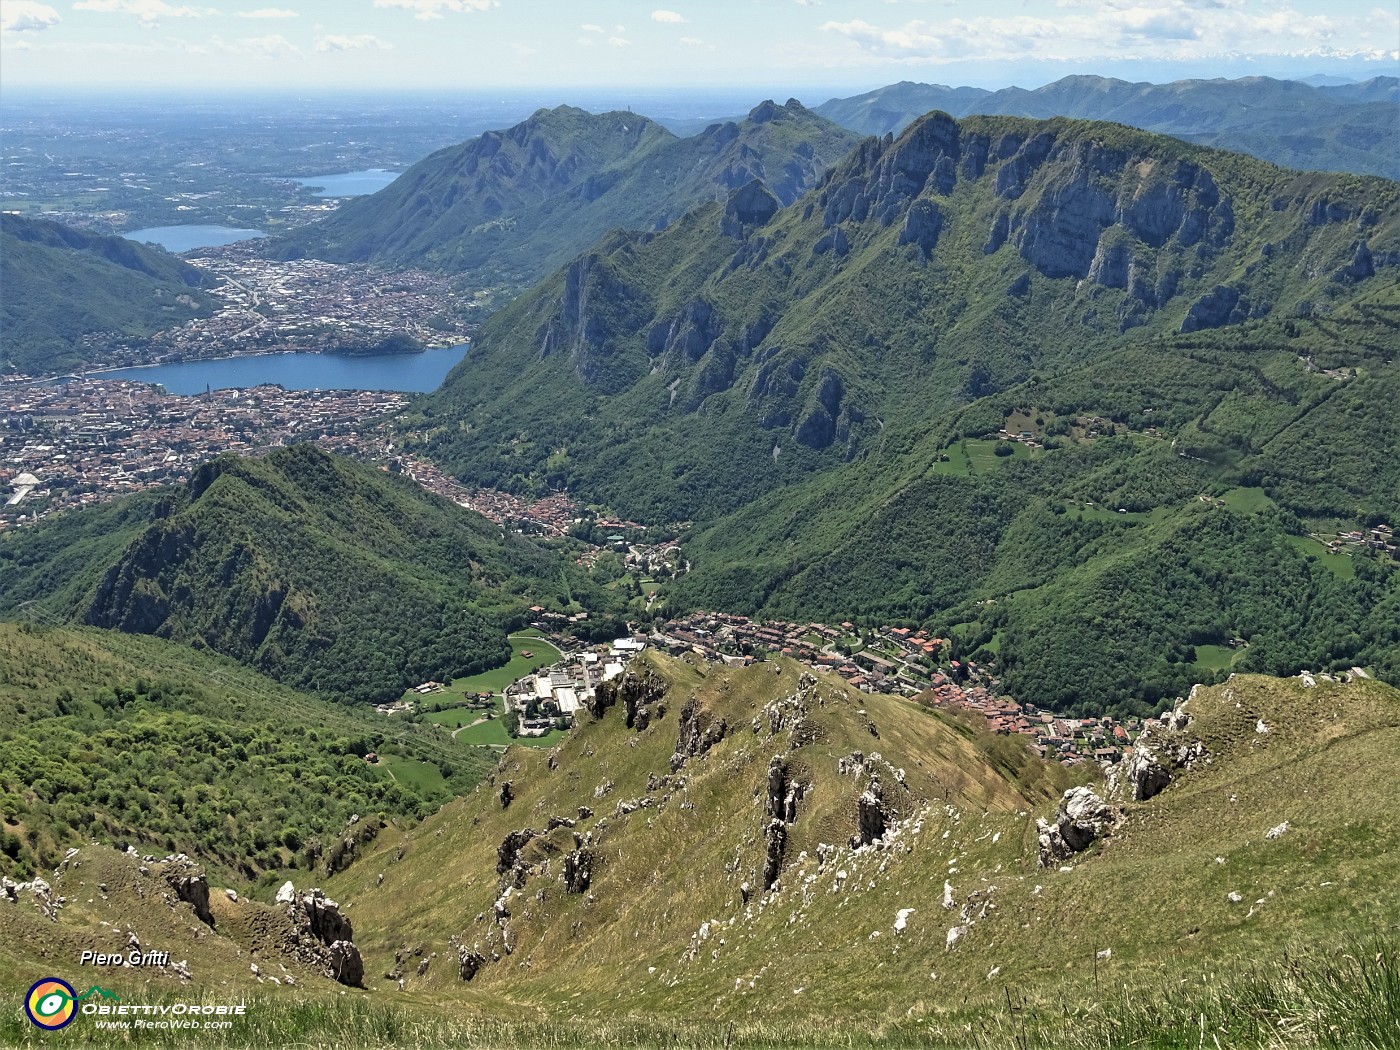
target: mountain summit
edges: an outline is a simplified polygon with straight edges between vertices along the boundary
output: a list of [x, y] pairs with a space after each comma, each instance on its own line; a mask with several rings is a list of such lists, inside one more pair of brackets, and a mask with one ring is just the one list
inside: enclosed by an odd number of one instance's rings
[[[1171, 333], [1190, 333], [1260, 318], [1328, 311], [1400, 261], [1400, 186], [1383, 180], [1280, 170], [1255, 160], [1113, 125], [982, 117], [961, 121], [933, 112], [896, 137], [865, 140], [798, 201], [782, 209], [761, 186], [744, 186], [657, 234], [612, 234], [495, 317], [481, 332], [471, 356], [428, 403], [429, 424], [444, 416], [468, 425], [430, 431], [433, 451], [482, 481], [497, 483], [538, 470], [563, 448], [570, 454], [557, 482], [594, 485], [596, 494], [636, 513], [691, 518], [730, 508], [778, 481], [846, 460], [883, 433], [1029, 379], [1037, 371], [1087, 362], [1101, 351]], [[638, 486], [611, 468], [615, 457], [638, 463], [668, 462], [677, 468], [650, 472], [651, 507], [627, 502]]]
[[287, 254], [306, 253], [338, 261], [368, 261], [482, 273], [519, 286], [532, 282], [579, 253], [613, 227], [655, 230], [697, 205], [759, 178], [785, 203], [791, 202], [859, 139], [791, 99], [784, 105], [763, 101], [741, 122], [716, 123], [697, 136], [682, 139], [646, 117], [623, 111], [594, 114], [569, 106], [539, 111], [521, 124], [434, 153], [377, 194], [352, 200], [325, 221], [291, 234], [279, 249]]

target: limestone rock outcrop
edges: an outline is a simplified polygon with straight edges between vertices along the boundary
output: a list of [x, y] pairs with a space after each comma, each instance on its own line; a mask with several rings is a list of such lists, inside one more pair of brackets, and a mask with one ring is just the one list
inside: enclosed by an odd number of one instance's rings
[[206, 876], [202, 870], [182, 855], [167, 859], [161, 873], [165, 880], [180, 900], [190, 904], [199, 920], [212, 927], [216, 924], [210, 907], [209, 888]]
[[677, 744], [670, 761], [670, 768], [673, 773], [679, 771], [687, 761], [704, 753], [724, 738], [728, 729], [727, 720], [706, 710], [693, 695], [681, 707]]
[[872, 775], [869, 784], [857, 801], [857, 833], [853, 838], [851, 844], [853, 848], [870, 845], [883, 837], [888, 826], [889, 816], [885, 806], [882, 786], [878, 775]]
[[1146, 801], [1164, 790], [1171, 782], [1176, 770], [1194, 768], [1197, 764], [1209, 762], [1209, 755], [1204, 743], [1190, 734], [1189, 728], [1192, 722], [1187, 699], [1154, 721], [1149, 721], [1134, 744], [1133, 753], [1109, 773], [1107, 790], [1108, 798], [1139, 802]]
[[781, 207], [781, 202], [760, 180], [754, 179], [744, 186], [732, 192], [727, 199], [721, 225], [722, 230], [727, 236], [743, 239], [752, 229], [766, 225]]
[[364, 967], [360, 952], [353, 942], [353, 930], [350, 920], [343, 915], [337, 902], [327, 898], [319, 888], [312, 888], [283, 903], [284, 893], [278, 895], [279, 902], [285, 904], [285, 913], [291, 924], [284, 951], [339, 983], [354, 987], [363, 987]]
[[471, 981], [485, 964], [486, 960], [484, 955], [479, 951], [462, 946], [458, 950], [459, 976], [462, 981]]
[[1105, 801], [1090, 788], [1081, 786], [1066, 791], [1059, 806], [1056, 819], [1053, 824], [1037, 819], [1039, 861], [1040, 867], [1051, 867], [1085, 849], [1095, 841], [1112, 833], [1122, 822], [1121, 810]]
[[[626, 724], [628, 728], [644, 729], [649, 722], [655, 708], [665, 696], [667, 683], [648, 666], [639, 672], [630, 670], [620, 676], [609, 681], [600, 683], [591, 699], [586, 702], [588, 711], [595, 719], [603, 717], [607, 709], [621, 703], [626, 714]], [[644, 723], [638, 726], [639, 715]]]

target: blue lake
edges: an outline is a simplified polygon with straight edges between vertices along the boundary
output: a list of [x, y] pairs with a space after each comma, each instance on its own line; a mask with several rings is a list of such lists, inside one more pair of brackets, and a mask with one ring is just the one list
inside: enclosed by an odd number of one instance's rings
[[161, 385], [170, 393], [188, 395], [203, 393], [206, 389], [245, 388], [271, 383], [290, 390], [350, 389], [428, 392], [440, 386], [450, 369], [467, 355], [468, 343], [448, 348], [427, 350], [421, 353], [357, 356], [304, 352], [244, 356], [119, 369], [100, 373], [98, 378], [131, 380]]
[[122, 236], [137, 242], [153, 242], [176, 254], [198, 248], [221, 246], [244, 240], [267, 236], [264, 232], [256, 229], [243, 229], [214, 225], [185, 225], [149, 228], [125, 232]]
[[366, 170], [296, 178], [295, 181], [306, 187], [315, 189], [318, 197], [344, 197], [371, 194], [387, 186], [397, 178], [400, 173], [381, 169]]

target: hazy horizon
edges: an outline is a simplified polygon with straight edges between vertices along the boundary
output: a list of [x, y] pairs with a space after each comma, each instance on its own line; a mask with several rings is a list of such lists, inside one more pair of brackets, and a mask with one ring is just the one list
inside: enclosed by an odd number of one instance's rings
[[811, 97], [814, 103], [903, 80], [982, 88], [1037, 87], [1077, 72], [1150, 82], [1262, 75], [1289, 80], [1327, 74], [1359, 80], [1400, 73], [1400, 12], [1377, 5], [1336, 5], [1320, 0], [1058, 0], [1052, 5], [1009, 0], [889, 0], [714, 0], [657, 5], [655, 0], [414, 0], [287, 0], [288, 6], [216, 8], [152, 0], [77, 0], [62, 5], [30, 0], [0, 0], [0, 86], [10, 91], [91, 91], [228, 93], [375, 92], [646, 91]]

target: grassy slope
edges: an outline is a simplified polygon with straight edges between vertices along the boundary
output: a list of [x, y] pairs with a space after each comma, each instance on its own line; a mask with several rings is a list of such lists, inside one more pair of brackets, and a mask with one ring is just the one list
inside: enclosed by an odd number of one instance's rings
[[[890, 698], [861, 696], [824, 677], [809, 698], [821, 739], [790, 751], [786, 728], [771, 738], [763, 706], [796, 688], [794, 665], [701, 669], [649, 656], [674, 681], [665, 714], [639, 735], [625, 729], [616, 707], [551, 754], [511, 750], [496, 773], [513, 781], [518, 797], [504, 812], [490, 786], [408, 830], [388, 829], [328, 890], [351, 909], [370, 990], [339, 996], [307, 976], [296, 989], [255, 986], [235, 949], [255, 944], [260, 906], [215, 899], [218, 935], [201, 937], [187, 912], [153, 895], [127, 902], [134, 862], [89, 847], [55, 882], [71, 898], [56, 927], [19, 906], [0, 930], [0, 969], [15, 985], [53, 967], [33, 953], [37, 943], [68, 954], [120, 938], [97, 924], [115, 919], [190, 960], [197, 979], [183, 997], [253, 993], [259, 1017], [215, 1045], [558, 1045], [837, 1046], [855, 1039], [893, 1046], [1196, 1047], [1200, 1038], [1233, 1047], [1392, 1045], [1384, 1040], [1400, 1009], [1393, 968], [1327, 954], [1351, 934], [1382, 930], [1379, 948], [1400, 910], [1392, 872], [1399, 835], [1400, 696], [1377, 682], [1317, 686], [1245, 676], [1197, 694], [1187, 707], [1212, 760], [1147, 803], [1129, 805], [1125, 828], [1060, 871], [1036, 870], [1033, 815], [1047, 813], [1057, 774], [997, 739]], [[501, 949], [488, 914], [497, 894], [496, 845], [506, 832], [582, 806], [600, 811], [582, 824], [597, 853], [590, 896], [565, 895], [555, 876], [535, 874], [510, 902], [513, 953], [488, 964], [470, 985], [457, 979], [452, 937]], [[815, 848], [851, 835], [860, 780], [836, 775], [836, 758], [859, 746], [905, 769], [907, 794], [882, 765], [890, 807], [912, 818], [889, 849], [839, 852], [817, 873]], [[762, 856], [760, 787], [775, 752], [808, 787], [792, 829], [779, 893], [741, 904], [739, 882], [753, 882]], [[667, 771], [680, 701], [691, 695], [733, 724], [729, 737], [682, 769], [686, 788], [652, 791], [653, 807], [614, 817], [613, 802], [647, 794], [647, 774]], [[526, 850], [531, 862], [573, 845], [563, 828]], [[381, 978], [397, 949], [407, 949], [407, 989]], [[990, 899], [992, 904], [950, 951], [945, 932]], [[0, 1019], [0, 1039], [22, 1043], [30, 1038], [17, 1016]], [[137, 998], [136, 974], [112, 976], [118, 994]], [[139, 993], [158, 1000], [178, 993], [158, 979]], [[97, 880], [116, 884], [108, 902], [92, 892]], [[1264, 832], [1287, 820], [1290, 830], [1271, 841]], [[1348, 977], [1330, 989], [1308, 984], [1320, 978]], [[896, 935], [895, 914], [907, 907], [907, 929]], [[262, 955], [263, 972], [278, 972], [276, 955]], [[954, 910], [943, 910], [944, 881], [951, 885]], [[600, 801], [593, 788], [609, 779], [615, 787]], [[1297, 951], [1286, 968], [1274, 966], [1285, 948]]]
[[[1042, 794], [1027, 797], [986, 765], [973, 740], [901, 700], [853, 695], [831, 680], [820, 685], [826, 704], [813, 710], [825, 739], [794, 751], [747, 724], [767, 700], [792, 690], [794, 670], [699, 671], [657, 660], [675, 680], [668, 715], [634, 738], [615, 709], [558, 750], [556, 771], [538, 754], [511, 751], [496, 774], [514, 783], [518, 798], [504, 812], [488, 787], [401, 837], [386, 832], [370, 857], [335, 880], [335, 892], [362, 901], [363, 944], [376, 955], [419, 941], [444, 951], [449, 936], [501, 950], [488, 913], [498, 893], [494, 849], [478, 847], [586, 804], [600, 813], [577, 828], [601, 844], [590, 897], [564, 895], [556, 877], [533, 877], [511, 905], [513, 950], [464, 987], [448, 966], [412, 984], [417, 1001], [508, 993], [521, 1017], [576, 1015], [765, 1023], [799, 1033], [938, 1031], [951, 1042], [972, 1016], [986, 1018], [1010, 987], [1034, 1011], [1034, 1024], [1054, 1029], [1061, 1003], [1104, 1020], [1091, 992], [1096, 951], [1111, 949], [1098, 978], [1133, 989], [1160, 988], [1210, 965], [1220, 971], [1268, 957], [1285, 945], [1339, 936], [1400, 914], [1390, 870], [1400, 835], [1393, 775], [1400, 729], [1396, 692], [1375, 682], [1304, 690], [1297, 682], [1243, 677], [1201, 693], [1190, 705], [1213, 762], [1147, 804], [1131, 805], [1125, 832], [1077, 860], [1069, 874], [1035, 870], [1033, 814], [1048, 809]], [[817, 874], [816, 845], [842, 842], [854, 831], [855, 782], [835, 775], [836, 758], [854, 748], [876, 749], [907, 774], [911, 794], [892, 799], [909, 815], [928, 807], [892, 850], [840, 854]], [[783, 754], [811, 785], [791, 833], [780, 895], [744, 908], [738, 883], [756, 883], [765, 820], [756, 798], [771, 754]], [[647, 773], [666, 773], [680, 699], [692, 694], [737, 725], [732, 736], [683, 770], [688, 786], [654, 808], [616, 817], [611, 802], [646, 794]], [[949, 952], [943, 942], [957, 915], [941, 908], [945, 877], [959, 907], [973, 889], [990, 894], [996, 906]], [[572, 845], [571, 832], [561, 829], [533, 848], [536, 861]], [[902, 937], [891, 928], [901, 908], [915, 908]], [[858, 705], [880, 729], [878, 741], [864, 731]], [[1291, 831], [1272, 842], [1263, 833], [1285, 820]], [[601, 802], [593, 789], [608, 779], [616, 786]], [[845, 890], [832, 891], [837, 869], [848, 871]], [[703, 943], [696, 933], [707, 919], [713, 932]], [[372, 885], [379, 870], [388, 872], [384, 890]]]

